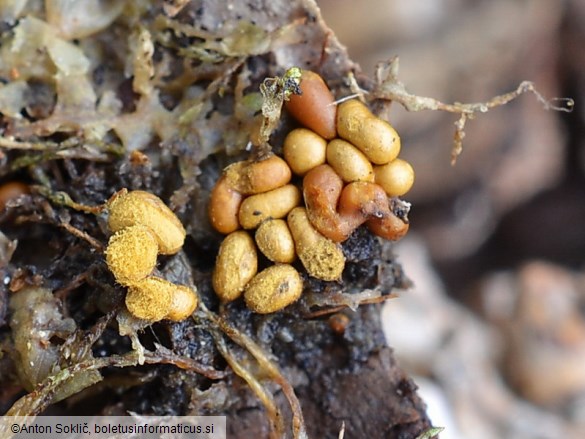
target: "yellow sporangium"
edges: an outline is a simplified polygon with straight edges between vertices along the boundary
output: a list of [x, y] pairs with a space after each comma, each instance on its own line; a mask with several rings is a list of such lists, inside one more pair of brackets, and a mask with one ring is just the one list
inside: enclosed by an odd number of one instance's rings
[[247, 307], [257, 313], [264, 314], [276, 312], [284, 308], [299, 299], [303, 290], [303, 282], [300, 275], [295, 268], [287, 264], [278, 264], [269, 267], [257, 274], [247, 285], [244, 293], [244, 297]]
[[237, 299], [242, 293], [246, 285], [257, 273], [258, 261], [256, 249], [254, 242], [250, 235], [244, 231], [236, 231], [227, 236], [223, 241], [220, 247], [212, 277], [213, 288], [216, 293], [223, 302], [230, 302]]
[[183, 245], [186, 234], [184, 227], [174, 213], [156, 195], [140, 190], [128, 192], [125, 188], [113, 195], [107, 203], [107, 208], [109, 212], [108, 226], [111, 231], [116, 232], [127, 227], [140, 224], [149, 228], [157, 239], [160, 254], [170, 255], [178, 252]]
[[117, 231], [109, 240], [106, 252], [106, 262], [111, 272], [119, 283], [126, 286], [143, 279], [150, 275], [154, 269], [156, 265], [158, 250], [158, 245], [155, 236], [148, 227], [141, 225], [134, 225]]
[[110, 239], [105, 252], [107, 265], [119, 283], [128, 287], [126, 305], [129, 312], [137, 318], [153, 322], [165, 319], [180, 321], [190, 316], [198, 305], [197, 292], [186, 286], [176, 284], [152, 275], [159, 254], [173, 254], [178, 252], [183, 244], [186, 233], [180, 221], [168, 207], [156, 196], [147, 192], [122, 190], [113, 195], [106, 205], [109, 214], [108, 225], [111, 231], [115, 232]]

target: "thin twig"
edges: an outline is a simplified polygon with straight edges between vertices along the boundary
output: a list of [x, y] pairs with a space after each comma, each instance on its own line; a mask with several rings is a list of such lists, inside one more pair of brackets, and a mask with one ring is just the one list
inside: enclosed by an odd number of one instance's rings
[[235, 356], [228, 350], [222, 335], [220, 331], [213, 331], [214, 340], [219, 351], [233, 371], [244, 380], [260, 400], [267, 411], [271, 429], [271, 438], [277, 439], [285, 436], [284, 431], [284, 426], [282, 416], [272, 396], [253, 375], [252, 373], [236, 360]]
[[[347, 308], [352, 308], [349, 304], [340, 305], [331, 307], [317, 310], [303, 316], [304, 318], [308, 320], [332, 314], [343, 310]], [[359, 301], [357, 306], [380, 303], [384, 302], [390, 299], [397, 298], [398, 294], [392, 293], [391, 294], [383, 295], [376, 297], [365, 299]]]
[[574, 109], [574, 100], [570, 98], [558, 98], [546, 99], [541, 93], [537, 91], [533, 83], [529, 81], [524, 81], [513, 91], [496, 96], [485, 102], [471, 103], [457, 103], [447, 104], [433, 98], [417, 96], [407, 91], [405, 86], [398, 78], [399, 61], [398, 57], [394, 57], [390, 61], [378, 64], [376, 71], [377, 86], [371, 94], [374, 98], [395, 101], [399, 103], [408, 111], [437, 110], [460, 114], [460, 118], [455, 122], [456, 130], [454, 136], [454, 142], [451, 154], [451, 162], [453, 166], [462, 151], [462, 142], [465, 135], [464, 128], [467, 120], [473, 118], [476, 113], [485, 113], [491, 109], [508, 103], [523, 94], [529, 92], [533, 93], [546, 110], [570, 112]]
[[265, 351], [253, 340], [245, 334], [235, 328], [224, 319], [216, 315], [207, 309], [203, 303], [200, 303], [199, 309], [207, 319], [217, 327], [234, 342], [249, 352], [254, 358], [264, 373], [280, 386], [291, 407], [293, 418], [293, 437], [296, 439], [307, 439], [308, 437], [300, 403], [291, 384], [282, 374], [278, 368], [268, 357]]
[[44, 186], [34, 185], [30, 188], [42, 195], [52, 203], [61, 206], [65, 206], [81, 212], [95, 214], [93, 215], [98, 215], [103, 212], [106, 208], [105, 204], [94, 206], [85, 205], [74, 201], [66, 192], [60, 191], [55, 192], [50, 188]]
[[70, 224], [66, 222], [60, 222], [60, 226], [68, 232], [73, 235], [84, 240], [90, 244], [94, 249], [101, 253], [105, 252], [104, 251], [104, 247], [102, 243], [85, 232], [76, 228]]

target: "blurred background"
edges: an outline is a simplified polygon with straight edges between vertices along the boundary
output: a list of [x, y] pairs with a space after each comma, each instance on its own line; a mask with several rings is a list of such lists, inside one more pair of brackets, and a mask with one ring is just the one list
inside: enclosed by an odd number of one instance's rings
[[514, 90], [524, 80], [531, 80], [546, 98], [571, 97], [576, 101], [573, 113], [547, 111], [532, 93], [496, 109], [467, 122], [463, 152], [454, 168], [449, 161], [457, 115], [428, 111], [410, 114], [397, 104], [392, 106], [391, 121], [402, 137], [402, 156], [414, 165], [417, 180], [407, 199], [413, 203], [410, 234], [394, 249], [415, 286], [387, 304], [383, 311], [386, 336], [402, 366], [413, 375], [428, 406], [434, 425], [447, 427], [440, 437], [461, 439], [506, 438], [585, 438], [585, 111], [585, 2], [578, 0], [318, 0], [325, 19], [365, 74], [373, 78], [377, 62], [400, 56], [400, 78], [410, 92], [448, 102], [478, 102]]

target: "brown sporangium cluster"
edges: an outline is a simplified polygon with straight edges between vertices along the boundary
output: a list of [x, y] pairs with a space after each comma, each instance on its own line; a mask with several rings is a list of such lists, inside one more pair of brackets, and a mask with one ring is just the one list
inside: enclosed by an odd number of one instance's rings
[[[282, 157], [270, 153], [257, 160], [240, 161], [226, 167], [211, 193], [208, 213], [211, 224], [218, 232], [227, 235], [220, 247], [212, 279], [215, 292], [223, 302], [230, 302], [242, 296], [250, 309], [258, 313], [273, 313], [298, 300], [303, 290], [303, 279], [291, 264], [298, 258], [309, 276], [326, 281], [339, 280], [346, 263], [340, 244], [348, 238], [354, 230], [364, 224], [373, 233], [385, 239], [398, 240], [407, 233], [409, 226], [402, 209], [393, 208], [398, 198], [408, 192], [414, 182], [414, 171], [409, 163], [398, 158], [401, 146], [399, 136], [391, 125], [372, 114], [368, 108], [356, 98], [337, 105], [331, 92], [321, 77], [312, 71], [302, 71], [300, 82], [301, 94], [292, 94], [285, 103], [286, 110], [303, 126], [291, 131], [285, 138]], [[274, 264], [258, 273], [258, 250]], [[301, 188], [291, 182], [293, 174], [303, 178]]]

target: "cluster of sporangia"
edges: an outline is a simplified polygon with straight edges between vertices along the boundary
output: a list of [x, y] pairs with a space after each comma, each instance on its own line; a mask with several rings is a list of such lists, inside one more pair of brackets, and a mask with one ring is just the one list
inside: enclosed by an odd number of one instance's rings
[[[291, 264], [297, 256], [309, 275], [325, 281], [339, 280], [345, 265], [345, 259], [339, 243], [347, 239], [356, 228], [364, 224], [375, 234], [386, 239], [397, 240], [407, 233], [408, 224], [393, 212], [391, 202], [411, 189], [414, 178], [413, 168], [406, 162], [397, 158], [400, 150], [400, 138], [392, 126], [373, 115], [365, 105], [354, 99], [336, 105], [332, 94], [320, 76], [310, 71], [303, 71], [300, 86], [302, 94], [292, 95], [285, 105], [288, 111], [305, 127], [293, 130], [286, 137], [283, 148], [284, 159], [274, 154], [257, 161], [241, 161], [228, 166], [212, 190], [209, 208], [209, 218], [215, 230], [227, 235], [220, 247], [212, 279], [215, 292], [223, 302], [230, 302], [243, 295], [248, 308], [258, 313], [270, 313], [281, 309], [299, 299], [303, 289], [302, 277]], [[258, 273], [257, 247], [274, 264]], [[293, 173], [302, 177], [302, 191], [290, 181]]]
[[184, 227], [172, 211], [155, 195], [142, 191], [128, 191], [124, 189], [115, 194], [107, 203], [109, 229], [114, 233], [109, 240], [106, 252], [106, 263], [119, 284], [127, 286], [126, 305], [130, 313], [138, 318], [153, 322], [168, 319], [175, 321], [183, 320], [192, 314], [198, 303], [197, 294], [189, 287], [175, 284], [152, 274], [155, 268], [158, 254], [169, 255], [177, 253], [183, 245], [186, 233]]

